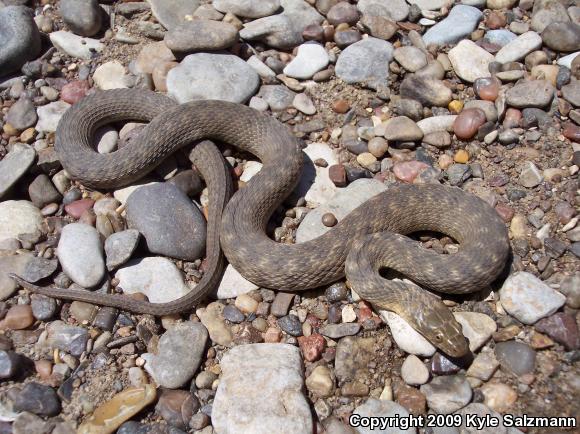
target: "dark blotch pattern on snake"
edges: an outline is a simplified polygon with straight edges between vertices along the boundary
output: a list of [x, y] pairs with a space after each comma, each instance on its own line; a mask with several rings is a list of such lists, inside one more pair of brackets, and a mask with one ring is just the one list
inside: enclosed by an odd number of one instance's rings
[[[477, 291], [491, 283], [504, 268], [509, 248], [507, 229], [497, 213], [482, 200], [459, 189], [438, 185], [395, 185], [361, 205], [325, 234], [308, 242], [292, 245], [277, 243], [266, 235], [266, 225], [274, 211], [294, 188], [301, 174], [303, 155], [299, 142], [287, 128], [274, 119], [245, 106], [221, 101], [197, 101], [179, 105], [163, 95], [141, 90], [114, 90], [96, 93], [75, 104], [63, 117], [57, 129], [56, 150], [63, 165], [71, 177], [88, 187], [111, 188], [129, 184], [149, 172], [167, 156], [182, 147], [200, 139], [212, 139], [233, 145], [258, 157], [263, 164], [262, 170], [230, 198], [232, 188], [223, 159], [214, 147], [205, 145], [196, 147], [196, 164], [209, 187], [210, 199], [207, 246], [207, 267], [203, 278], [193, 291], [180, 299], [168, 303], [154, 304], [116, 295], [107, 295], [51, 287], [39, 288], [18, 279], [23, 286], [50, 296], [118, 307], [129, 311], [162, 315], [189, 310], [219, 284], [225, 265], [224, 256], [247, 279], [262, 287], [288, 291], [299, 291], [332, 283], [346, 276], [359, 295], [377, 307], [398, 313], [436, 346], [452, 356], [461, 356], [468, 351], [461, 329], [448, 308], [434, 295], [413, 285], [385, 279], [377, 272], [384, 267], [398, 271], [420, 286], [444, 293], [459, 294]], [[94, 150], [93, 139], [96, 128], [120, 120], [151, 121], [135, 142], [138, 146], [127, 146], [111, 154], [99, 154]], [[423, 230], [438, 231], [460, 242], [459, 252], [452, 255], [441, 255], [423, 248], [404, 235]]]

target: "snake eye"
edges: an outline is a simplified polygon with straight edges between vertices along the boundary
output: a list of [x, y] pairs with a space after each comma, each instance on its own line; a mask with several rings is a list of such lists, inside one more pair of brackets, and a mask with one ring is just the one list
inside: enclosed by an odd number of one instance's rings
[[441, 342], [443, 340], [443, 336], [441, 334], [437, 334], [435, 335], [435, 339], [437, 342]]

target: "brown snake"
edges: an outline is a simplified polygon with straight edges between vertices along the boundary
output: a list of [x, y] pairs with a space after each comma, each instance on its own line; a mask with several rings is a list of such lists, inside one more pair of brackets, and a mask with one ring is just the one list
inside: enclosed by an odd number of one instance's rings
[[[274, 119], [245, 106], [221, 101], [196, 101], [181, 105], [162, 95], [147, 91], [126, 89], [100, 92], [85, 98], [68, 110], [59, 123], [55, 147], [63, 166], [72, 178], [89, 187], [112, 188], [128, 184], [140, 178], [176, 150], [199, 139], [212, 139], [233, 145], [258, 157], [264, 165], [261, 171], [229, 199], [233, 187], [224, 174], [226, 163], [213, 146], [196, 146], [196, 164], [209, 187], [209, 217], [207, 239], [207, 271], [195, 289], [180, 299], [166, 303], [155, 304], [126, 297], [51, 287], [41, 288], [16, 277], [21, 286], [49, 296], [117, 307], [129, 311], [162, 315], [189, 310], [219, 284], [225, 265], [222, 250], [230, 263], [247, 279], [262, 287], [288, 291], [298, 291], [333, 283], [345, 276], [360, 296], [380, 308], [397, 312], [437, 347], [452, 356], [460, 356], [469, 351], [461, 329], [448, 308], [437, 298], [428, 292], [406, 284], [382, 278], [378, 272], [383, 267], [398, 271], [419, 285], [440, 292], [457, 294], [477, 291], [492, 282], [504, 268], [509, 248], [507, 229], [498, 214], [482, 200], [459, 189], [436, 185], [395, 185], [361, 205], [325, 234], [308, 242], [292, 245], [277, 243], [266, 235], [266, 225], [275, 210], [295, 187], [303, 166], [303, 155], [298, 141], [287, 128]], [[137, 139], [139, 146], [127, 146], [111, 154], [98, 154], [92, 143], [96, 128], [120, 120], [151, 121]], [[418, 243], [402, 235], [423, 230], [431, 230], [446, 234], [460, 243], [459, 252], [453, 255], [441, 255], [423, 248]]]

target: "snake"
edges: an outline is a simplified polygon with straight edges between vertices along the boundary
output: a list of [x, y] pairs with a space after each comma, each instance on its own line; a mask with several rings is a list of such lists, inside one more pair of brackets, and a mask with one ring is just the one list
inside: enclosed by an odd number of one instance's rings
[[[196, 143], [192, 159], [207, 184], [209, 195], [205, 273], [193, 290], [180, 298], [166, 303], [152, 303], [127, 296], [55, 287], [40, 287], [13, 276], [24, 288], [53, 297], [115, 307], [137, 313], [164, 315], [186, 312], [203, 300], [219, 284], [228, 262], [245, 278], [260, 287], [291, 292], [323, 287], [345, 278], [353, 290], [376, 308], [396, 313], [437, 348], [455, 358], [469, 353], [468, 344], [452, 312], [435, 293], [464, 294], [478, 291], [492, 283], [505, 267], [509, 250], [509, 239], [505, 224], [496, 211], [483, 200], [458, 188], [436, 183], [420, 184], [394, 183], [356, 208], [325, 233], [309, 241], [293, 244], [276, 242], [267, 235], [267, 225], [273, 214], [295, 188], [304, 166], [303, 144], [288, 127], [272, 117], [241, 104], [218, 100], [196, 100], [181, 104], [162, 94], [142, 89], [116, 89], [97, 92], [84, 98], [69, 108], [59, 122], [56, 133], [55, 149], [69, 176], [89, 189], [114, 189], [137, 181], [177, 150]], [[98, 154], [93, 143], [96, 130], [109, 123], [130, 121], [149, 122], [133, 143], [108, 154]], [[262, 169], [234, 193], [227, 162], [209, 140], [229, 144], [258, 158], [262, 164]], [[433, 231], [447, 235], [460, 244], [455, 254], [439, 254], [407, 236], [420, 231]], [[406, 277], [412, 283], [383, 277], [384, 270], [390, 270]]]

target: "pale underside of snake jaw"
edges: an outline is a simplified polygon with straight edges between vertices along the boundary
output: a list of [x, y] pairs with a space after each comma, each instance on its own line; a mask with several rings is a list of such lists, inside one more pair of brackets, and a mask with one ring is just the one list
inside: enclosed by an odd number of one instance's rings
[[[345, 276], [345, 262], [349, 252], [366, 251], [371, 242], [378, 242], [363, 256], [354, 256], [347, 270], [358, 269], [351, 274], [360, 296], [379, 306], [396, 311], [412, 310], [408, 316], [425, 318], [412, 324], [429, 339], [441, 333], [451, 342], [432, 342], [451, 355], [465, 349], [465, 341], [452, 343], [463, 338], [457, 335], [458, 323], [450, 323], [451, 314], [440, 316], [432, 299], [413, 295], [405, 285], [391, 284], [377, 274], [378, 267], [388, 267], [398, 271], [423, 287], [446, 293], [464, 293], [476, 291], [492, 282], [504, 267], [509, 248], [506, 228], [496, 212], [483, 201], [458, 189], [437, 185], [395, 185], [361, 205], [324, 235], [305, 243], [291, 245], [276, 243], [266, 235], [266, 226], [274, 211], [294, 188], [301, 173], [303, 158], [299, 143], [286, 127], [276, 121], [245, 106], [221, 101], [199, 101], [178, 105], [167, 97], [147, 91], [125, 89], [95, 93], [74, 105], [63, 117], [58, 127], [56, 148], [63, 166], [73, 178], [90, 187], [110, 188], [128, 184], [143, 176], [177, 149], [201, 139], [210, 139], [228, 143], [257, 156], [263, 164], [263, 169], [228, 201], [229, 191], [224, 161], [213, 163], [210, 150], [203, 150], [199, 168], [210, 187], [210, 220], [208, 224], [207, 259], [209, 266], [202, 280], [192, 292], [174, 302], [155, 304], [117, 296], [54, 288], [40, 288], [20, 281], [26, 288], [52, 296], [118, 307], [130, 311], [162, 315], [189, 310], [219, 284], [224, 262], [220, 246], [228, 260], [244, 277], [260, 286], [278, 290], [299, 291], [332, 283]], [[138, 138], [139, 146], [129, 146], [111, 154], [97, 154], [91, 142], [98, 126], [121, 120], [151, 121]], [[420, 248], [403, 235], [422, 230], [431, 230], [450, 235], [462, 245], [459, 253], [445, 257]], [[364, 236], [384, 232], [356, 245]], [[210, 164], [204, 166], [204, 157], [209, 157]]]

